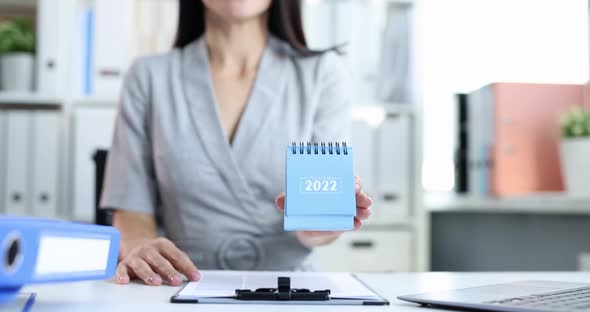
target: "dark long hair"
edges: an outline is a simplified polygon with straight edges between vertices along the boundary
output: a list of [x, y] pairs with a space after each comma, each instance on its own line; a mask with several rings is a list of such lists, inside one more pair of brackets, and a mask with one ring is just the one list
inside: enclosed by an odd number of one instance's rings
[[[333, 50], [340, 54], [339, 47], [335, 47], [324, 50], [313, 50], [308, 47], [303, 27], [301, 7], [301, 0], [272, 0], [268, 13], [268, 24], [269, 32], [287, 43], [302, 56], [311, 56], [321, 54], [327, 51]], [[177, 32], [174, 47], [181, 48], [192, 42], [204, 34], [205, 28], [205, 9], [201, 0], [179, 0], [179, 15]]]

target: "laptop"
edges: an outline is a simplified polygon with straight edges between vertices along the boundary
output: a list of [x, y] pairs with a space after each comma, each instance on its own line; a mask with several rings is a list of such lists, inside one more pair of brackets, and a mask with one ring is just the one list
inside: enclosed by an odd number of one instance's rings
[[420, 304], [425, 306], [462, 309], [471, 309], [487, 311], [518, 312], [542, 312], [550, 311], [554, 312], [585, 311], [590, 311], [590, 284], [570, 283], [546, 281], [522, 281], [512, 283], [492, 285], [454, 290], [440, 291], [422, 294], [402, 296], [397, 298], [401, 300]]

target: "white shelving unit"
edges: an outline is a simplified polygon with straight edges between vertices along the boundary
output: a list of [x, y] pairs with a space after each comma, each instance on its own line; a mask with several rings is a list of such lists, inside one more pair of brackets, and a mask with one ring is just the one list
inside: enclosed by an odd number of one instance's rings
[[75, 98], [69, 99], [73, 107], [97, 107], [112, 108], [116, 108], [118, 103], [118, 99], [114, 98], [102, 97], [77, 97]]
[[[407, 126], [407, 147], [399, 149], [399, 153], [408, 153], [403, 157], [389, 154], [391, 159], [379, 152], [362, 160], [362, 165], [354, 168], [365, 183], [366, 190], [374, 200], [372, 217], [365, 222], [362, 231], [344, 234], [342, 238], [327, 246], [316, 249], [311, 260], [319, 270], [361, 271], [423, 271], [429, 269], [428, 226], [428, 215], [423, 209], [421, 172], [422, 146], [422, 115], [420, 85], [421, 78], [420, 51], [420, 0], [363, 1], [342, 0], [310, 3], [303, 9], [308, 39], [312, 47], [323, 48], [344, 43], [354, 87], [353, 106], [353, 123], [366, 120], [374, 129], [362, 134], [352, 133], [352, 145], [356, 147], [355, 156], [362, 149], [372, 149], [383, 142], [368, 143], [383, 134], [380, 129], [384, 123], [399, 121]], [[376, 98], [376, 87], [383, 43], [379, 39], [384, 35], [388, 12], [392, 6], [409, 6], [413, 12], [411, 46], [414, 100], [410, 103], [387, 103]], [[395, 173], [378, 172], [371, 178], [366, 178], [367, 163], [397, 161], [406, 159], [407, 175], [405, 186], [390, 193], [383, 193], [384, 180], [375, 176]], [[389, 149], [376, 148], [385, 152]], [[399, 129], [392, 125], [390, 129]], [[361, 142], [355, 141], [355, 135]]]
[[[51, 27], [37, 27], [37, 62], [58, 64], [50, 67], [60, 75], [49, 75], [51, 81], [60, 81], [54, 90], [50, 87], [48, 91], [36, 91], [24, 93], [0, 91], [0, 130], [6, 129], [2, 124], [3, 119], [8, 120], [11, 112], [24, 113], [34, 118], [39, 113], [50, 112], [56, 116], [49, 132], [57, 134], [57, 148], [52, 149], [59, 155], [47, 155], [46, 159], [57, 159], [57, 163], [47, 168], [57, 171], [56, 194], [57, 201], [52, 213], [46, 214], [53, 217], [86, 222], [93, 222], [94, 206], [94, 168], [89, 151], [96, 142], [96, 148], [110, 145], [111, 131], [103, 131], [100, 127], [112, 130], [118, 99], [114, 96], [79, 96], [81, 86], [75, 79], [81, 79], [83, 75], [77, 76], [72, 74], [81, 61], [74, 53], [83, 53], [74, 47], [84, 44], [73, 29], [82, 25], [67, 24], [81, 22], [90, 2], [83, 0], [60, 0], [59, 4], [44, 0], [0, 0], [0, 18], [5, 17], [24, 16], [32, 19], [36, 25], [50, 25]], [[97, 118], [102, 118], [100, 123], [84, 122], [77, 119], [87, 111], [99, 111]], [[30, 140], [31, 135], [27, 133], [17, 134], [13, 132], [13, 141], [21, 140], [23, 145], [31, 145], [24, 141]], [[6, 201], [0, 204], [0, 213], [7, 212], [12, 194], [5, 194]], [[41, 89], [40, 85], [54, 85], [40, 82], [40, 67], [36, 71], [37, 88]], [[85, 189], [86, 198], [80, 201], [78, 191], [81, 187]], [[24, 194], [25, 201], [33, 202], [32, 195]], [[34, 181], [27, 178], [26, 184], [32, 186]], [[0, 146], [2, 143], [3, 131], [0, 131]], [[31, 129], [35, 128], [35, 121], [31, 121]], [[23, 158], [32, 159], [32, 156], [24, 155]], [[22, 173], [23, 176], [31, 176], [31, 173]], [[0, 190], [0, 200], [2, 197], [4, 190]], [[82, 144], [87, 150], [80, 151]], [[41, 150], [33, 153], [43, 155]], [[80, 202], [84, 204], [80, 207], [75, 206]], [[82, 137], [86, 140], [75, 142]], [[31, 162], [27, 167], [35, 167]], [[42, 157], [35, 157], [39, 162]], [[3, 174], [0, 169], [0, 179]]]
[[[86, 185], [93, 189], [86, 193], [91, 194], [87, 201], [83, 214], [74, 207], [76, 198], [74, 190], [76, 181], [75, 176], [76, 169], [73, 164], [76, 160], [78, 147], [75, 140], [80, 130], [80, 123], [76, 116], [80, 110], [100, 110], [106, 112], [107, 116], [115, 115], [117, 100], [105, 98], [62, 98], [54, 96], [29, 93], [16, 93], [0, 92], [0, 121], [3, 113], [8, 116], [8, 112], [14, 111], [27, 112], [33, 116], [40, 112], [53, 112], [57, 117], [55, 127], [47, 131], [56, 131], [58, 139], [56, 147], [58, 163], [54, 165], [57, 171], [56, 192], [55, 196], [57, 197], [55, 211], [47, 214], [49, 216], [64, 219], [86, 222], [93, 222], [93, 191], [94, 175], [89, 175], [85, 181]], [[89, 154], [85, 165], [84, 172], [92, 172], [93, 165]], [[92, 129], [97, 133], [108, 133], [101, 136], [97, 141], [106, 141], [105, 136], [109, 136], [110, 131], [97, 131], [100, 129]], [[105, 127], [112, 128], [111, 118], [107, 118]], [[6, 210], [3, 203], [0, 207], [0, 214]], [[23, 134], [22, 140], [26, 140], [29, 135]], [[93, 144], [93, 140], [89, 140], [88, 144]], [[43, 153], [43, 151], [35, 151], [35, 153]], [[93, 126], [93, 123], [86, 126]], [[32, 184], [32, 181], [26, 183]], [[0, 131], [2, 124], [0, 123]]]

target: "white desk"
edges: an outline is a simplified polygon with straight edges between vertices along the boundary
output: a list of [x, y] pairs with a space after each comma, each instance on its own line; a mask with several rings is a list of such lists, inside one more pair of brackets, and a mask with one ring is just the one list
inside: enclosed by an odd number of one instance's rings
[[458, 212], [481, 213], [502, 213], [550, 215], [590, 215], [590, 198], [573, 198], [561, 193], [540, 193], [534, 195], [518, 197], [499, 198], [495, 198], [448, 194], [429, 194], [425, 199], [425, 205], [428, 211], [433, 212]]
[[418, 311], [425, 312], [429, 311], [412, 304], [402, 302], [395, 299], [399, 295], [446, 289], [450, 289], [521, 280], [551, 280], [581, 282], [590, 282], [590, 272], [569, 272], [565, 273], [403, 273], [381, 274], [363, 274], [359, 275], [365, 282], [391, 302], [391, 306], [295, 306], [273, 305], [227, 305], [173, 304], [169, 303], [169, 298], [180, 288], [166, 286], [154, 287], [137, 284], [125, 285], [118, 285], [108, 281], [85, 282], [27, 287], [23, 291], [37, 293], [37, 299], [31, 311], [137, 311], [141, 312], [188, 311], [277, 311], [285, 312], [294, 311], [320, 311], [324, 312], [333, 311]]

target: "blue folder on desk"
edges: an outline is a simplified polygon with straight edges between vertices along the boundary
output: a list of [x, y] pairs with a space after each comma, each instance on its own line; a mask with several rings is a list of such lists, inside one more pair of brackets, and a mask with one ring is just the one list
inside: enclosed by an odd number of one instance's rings
[[284, 229], [288, 231], [301, 230], [317, 230], [321, 231], [350, 230], [354, 229], [354, 219], [356, 212], [352, 153], [352, 147], [347, 147], [345, 143], [333, 143], [313, 143], [301, 144], [292, 143], [286, 150], [286, 197], [284, 221]]
[[0, 217], [0, 259], [4, 259], [0, 264], [0, 303], [7, 302], [14, 299], [21, 287], [28, 284], [53, 282], [104, 279], [111, 277], [114, 273], [117, 263], [120, 239], [120, 232], [112, 227], [53, 220], [19, 217]]

